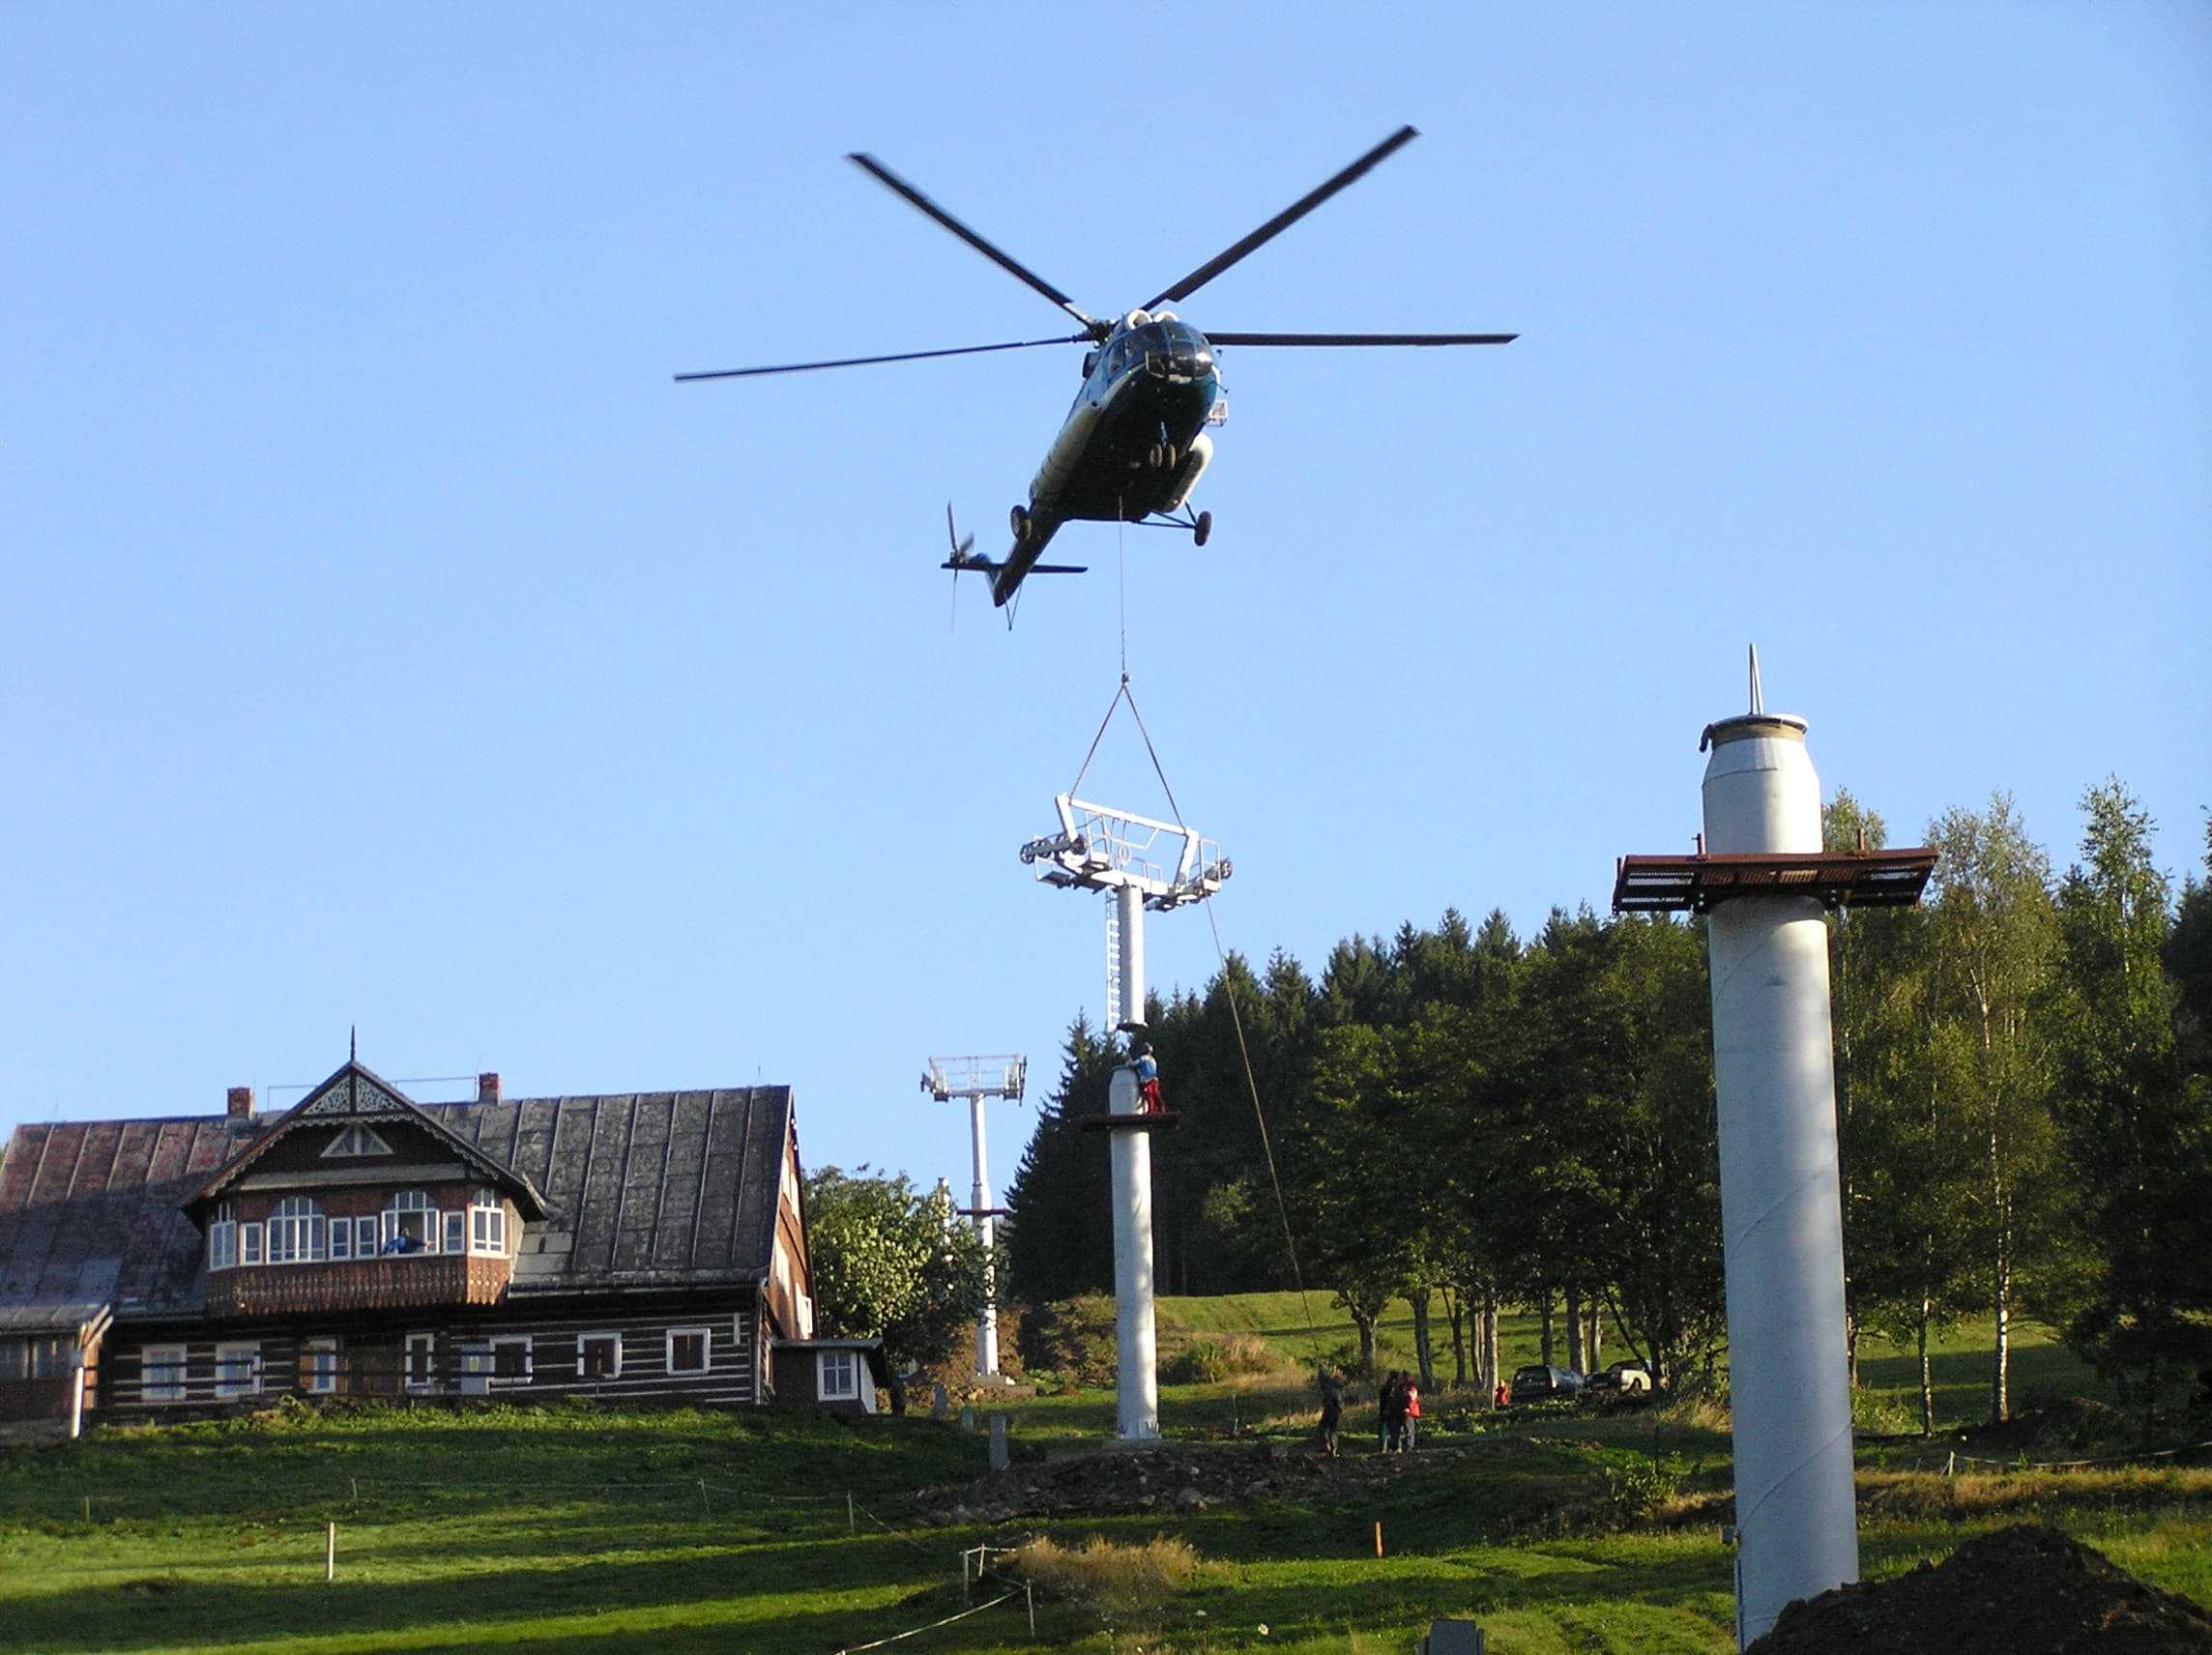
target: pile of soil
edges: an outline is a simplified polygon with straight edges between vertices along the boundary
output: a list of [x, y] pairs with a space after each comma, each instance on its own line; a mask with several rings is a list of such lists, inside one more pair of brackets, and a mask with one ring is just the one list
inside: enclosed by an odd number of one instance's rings
[[1976, 1425], [1957, 1434], [1956, 1439], [1964, 1451], [1976, 1455], [1997, 1457], [2022, 1454], [2040, 1460], [2089, 1454], [2121, 1456], [2140, 1444], [2140, 1429], [2118, 1410], [2094, 1399], [2075, 1397], [2044, 1403], [2021, 1411], [2004, 1423]]
[[1243, 1447], [1163, 1443], [1139, 1449], [1110, 1450], [1035, 1465], [1018, 1465], [961, 1486], [921, 1491], [912, 1497], [905, 1512], [910, 1521], [939, 1525], [1005, 1522], [1024, 1518], [1118, 1515], [1204, 1510], [1217, 1506], [1350, 1497], [1421, 1475], [1423, 1466], [1443, 1457], [1434, 1453], [1349, 1455], [1335, 1460], [1272, 1442]]
[[1751, 1647], [1759, 1655], [1863, 1655], [1876, 1650], [1939, 1650], [1951, 1655], [2199, 1655], [2212, 1651], [2212, 1617], [2193, 1602], [2139, 1582], [2096, 1553], [2049, 1528], [2023, 1524], [1970, 1540], [1944, 1561], [1886, 1582], [1847, 1585], [1787, 1608], [1772, 1630]]

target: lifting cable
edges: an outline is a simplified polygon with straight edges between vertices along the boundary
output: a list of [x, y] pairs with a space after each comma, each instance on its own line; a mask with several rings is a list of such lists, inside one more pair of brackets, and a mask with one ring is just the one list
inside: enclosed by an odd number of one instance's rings
[[[1208, 893], [1201, 897], [1215, 945], [1222, 983], [1227, 997], [1247, 1090], [1252, 1103], [1263, 1154], [1284, 1235], [1286, 1253], [1307, 1325], [1318, 1349], [1319, 1331], [1313, 1317], [1262, 1105], [1233, 980], [1228, 976], [1226, 954]], [[1178, 828], [1188, 829], [1131, 689], [1127, 658], [1125, 559], [1125, 520], [1118, 509], [1118, 577], [1120, 607], [1121, 674], [1119, 683], [1068, 793], [1076, 795], [1117, 709], [1126, 701]], [[1134, 1012], [1141, 1021], [1144, 1008], [1139, 1005]]]

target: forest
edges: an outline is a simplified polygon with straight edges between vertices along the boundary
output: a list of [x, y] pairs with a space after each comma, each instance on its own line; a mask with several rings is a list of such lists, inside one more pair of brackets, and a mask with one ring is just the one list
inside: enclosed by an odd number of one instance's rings
[[[1705, 949], [1698, 921], [1595, 915], [1586, 905], [1521, 938], [1499, 911], [1338, 942], [1316, 977], [1279, 948], [1259, 972], [1234, 952], [1204, 990], [1150, 1002], [1147, 1020], [1179, 1130], [1153, 1137], [1154, 1231], [1160, 1291], [1192, 1294], [1297, 1288], [1350, 1315], [1370, 1364], [1375, 1321], [1393, 1298], [1410, 1299], [1424, 1378], [1493, 1385], [1500, 1307], [1540, 1309], [1568, 1367], [1596, 1369], [1615, 1339], [1673, 1389], [1714, 1382], [1725, 1362], [1723, 1263]], [[2212, 850], [2177, 891], [2151, 860], [2151, 821], [2123, 784], [2112, 778], [2083, 793], [2080, 845], [2062, 875], [2000, 792], [1982, 810], [1950, 809], [1925, 829], [1940, 860], [1920, 907], [1832, 914], [1830, 960], [1850, 1351], [1869, 1331], [1923, 1352], [1923, 1423], [1933, 1426], [1924, 1354], [1931, 1334], [1965, 1318], [1991, 1320], [1990, 1416], [2009, 1417], [2008, 1341], [2015, 1317], [2049, 1324], [2145, 1408], [2212, 1379]], [[1121, 1040], [1078, 1019], [1007, 1198], [1008, 1296], [1032, 1305], [1112, 1289], [1112, 1234], [1105, 1140], [1076, 1127], [1102, 1109]], [[1887, 826], [1845, 791], [1823, 812], [1830, 848], [1884, 847]]]

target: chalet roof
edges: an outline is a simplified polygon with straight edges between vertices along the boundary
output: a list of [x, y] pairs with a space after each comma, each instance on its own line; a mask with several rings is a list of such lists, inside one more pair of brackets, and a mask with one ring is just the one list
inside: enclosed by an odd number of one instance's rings
[[525, 1238], [510, 1290], [514, 1294], [760, 1279], [770, 1271], [785, 1148], [793, 1132], [791, 1090], [781, 1086], [707, 1090], [527, 1099], [423, 1106], [426, 1113], [538, 1184], [552, 1208], [538, 1248]]
[[[476, 1152], [511, 1169], [543, 1195], [547, 1216], [525, 1232], [510, 1290], [515, 1296], [761, 1280], [770, 1269], [784, 1152], [794, 1128], [790, 1089], [756, 1087], [692, 1091], [579, 1096], [409, 1106]], [[18, 1125], [0, 1154], [0, 1304], [28, 1312], [109, 1303], [120, 1318], [197, 1313], [203, 1303], [202, 1234], [183, 1210], [223, 1167], [261, 1140], [268, 1124], [213, 1117]]]

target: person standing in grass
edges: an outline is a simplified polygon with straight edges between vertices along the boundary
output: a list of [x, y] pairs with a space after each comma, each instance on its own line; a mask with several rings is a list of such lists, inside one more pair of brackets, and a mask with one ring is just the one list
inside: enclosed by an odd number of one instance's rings
[[1318, 1379], [1322, 1400], [1319, 1427], [1322, 1454], [1331, 1459], [1339, 1456], [1339, 1433], [1343, 1404], [1343, 1389], [1340, 1378], [1324, 1367], [1319, 1371]]
[[1406, 1376], [1401, 1388], [1401, 1410], [1399, 1439], [1400, 1452], [1411, 1450], [1414, 1445], [1420, 1412], [1418, 1384], [1412, 1376]]
[[1404, 1377], [1399, 1371], [1391, 1371], [1384, 1378], [1378, 1396], [1379, 1414], [1378, 1419], [1379, 1451], [1386, 1453], [1394, 1449], [1403, 1418], [1403, 1392]]

